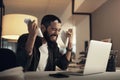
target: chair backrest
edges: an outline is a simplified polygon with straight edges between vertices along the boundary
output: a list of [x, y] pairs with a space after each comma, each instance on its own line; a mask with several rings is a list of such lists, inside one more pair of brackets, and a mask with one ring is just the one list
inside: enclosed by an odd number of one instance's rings
[[107, 66], [106, 71], [114, 71], [112, 72], [116, 71], [116, 57], [117, 59], [118, 50], [111, 50], [109, 60]]
[[12, 50], [5, 48], [0, 48], [0, 71], [1, 71], [12, 68], [17, 66], [16, 62], [16, 58], [15, 54]]

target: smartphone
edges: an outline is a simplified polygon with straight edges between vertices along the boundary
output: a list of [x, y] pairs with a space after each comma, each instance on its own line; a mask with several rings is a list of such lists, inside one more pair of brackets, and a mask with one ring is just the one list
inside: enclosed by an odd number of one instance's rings
[[[38, 28], [38, 36], [43, 37], [43, 35], [40, 28]], [[27, 18], [23, 20], [25, 21], [23, 22], [25, 22], [27, 25], [30, 20], [31, 22], [31, 19]]]
[[65, 74], [60, 73], [57, 73], [53, 74], [49, 74], [49, 76], [57, 78], [68, 78], [69, 76]]

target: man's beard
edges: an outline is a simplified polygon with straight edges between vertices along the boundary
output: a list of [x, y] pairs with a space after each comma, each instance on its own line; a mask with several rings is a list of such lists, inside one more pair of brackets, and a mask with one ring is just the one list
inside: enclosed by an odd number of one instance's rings
[[56, 39], [58, 38], [58, 35], [52, 34], [50, 36], [46, 30], [43, 34], [45, 39], [47, 40], [45, 41], [52, 43], [56, 43], [56, 41], [57, 40], [52, 41], [51, 42], [50, 37], [55, 36], [56, 36]]

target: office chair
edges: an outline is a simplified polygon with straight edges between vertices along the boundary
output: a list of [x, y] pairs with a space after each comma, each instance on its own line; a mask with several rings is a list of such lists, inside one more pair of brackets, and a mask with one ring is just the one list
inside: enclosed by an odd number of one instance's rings
[[5, 48], [0, 48], [0, 71], [4, 71], [4, 70], [12, 68], [17, 66], [16, 62], [16, 58], [15, 54], [12, 50]]
[[119, 50], [111, 50], [110, 54], [110, 58], [109, 58], [107, 66], [106, 71], [112, 71], [110, 72], [114, 71], [112, 72], [116, 71], [116, 59], [118, 51]]

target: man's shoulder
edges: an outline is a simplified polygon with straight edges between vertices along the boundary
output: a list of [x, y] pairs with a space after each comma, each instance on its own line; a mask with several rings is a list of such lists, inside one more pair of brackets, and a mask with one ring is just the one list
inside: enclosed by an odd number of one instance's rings
[[19, 36], [21, 37], [27, 37], [28, 35], [28, 33], [23, 34]]
[[24, 34], [20, 35], [20, 36], [18, 40], [22, 40], [27, 39], [28, 35], [28, 33]]

